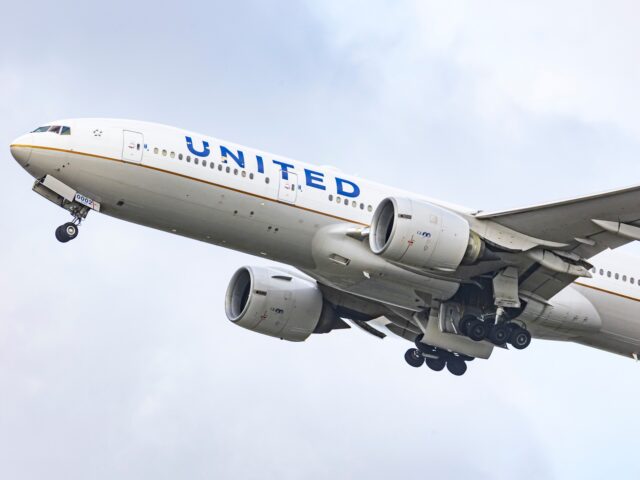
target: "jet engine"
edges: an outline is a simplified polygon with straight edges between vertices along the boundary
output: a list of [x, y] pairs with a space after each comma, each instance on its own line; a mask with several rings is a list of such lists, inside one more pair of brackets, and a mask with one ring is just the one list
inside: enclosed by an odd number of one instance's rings
[[376, 254], [386, 259], [409, 267], [431, 269], [443, 271], [454, 271], [462, 264], [474, 264], [484, 253], [484, 243], [479, 236], [470, 230], [469, 223], [461, 216], [449, 210], [427, 202], [406, 198], [389, 197], [382, 201], [374, 213], [369, 234], [370, 249]]
[[247, 267], [239, 268], [232, 278], [227, 289], [225, 300], [226, 315], [230, 321], [252, 331], [290, 341], [305, 341], [311, 333], [326, 333], [336, 328], [349, 328], [340, 318], [330, 304], [324, 300], [322, 294], [315, 281], [299, 274], [272, 267]]

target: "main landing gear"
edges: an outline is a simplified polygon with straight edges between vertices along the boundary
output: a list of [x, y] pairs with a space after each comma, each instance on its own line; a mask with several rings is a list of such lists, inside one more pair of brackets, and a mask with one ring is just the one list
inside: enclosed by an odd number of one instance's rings
[[430, 369], [434, 371], [442, 371], [446, 367], [449, 372], [456, 376], [462, 376], [467, 370], [467, 362], [472, 361], [472, 357], [451, 352], [428, 345], [421, 342], [422, 334], [416, 338], [415, 344], [417, 348], [410, 348], [405, 354], [405, 360], [411, 366], [416, 368], [420, 367], [424, 364]]
[[529, 346], [532, 338], [530, 332], [525, 328], [514, 322], [502, 322], [496, 323], [482, 320], [473, 316], [464, 316], [459, 323], [459, 332], [475, 341], [487, 340], [496, 345], [500, 346], [508, 344], [519, 350], [523, 350]]

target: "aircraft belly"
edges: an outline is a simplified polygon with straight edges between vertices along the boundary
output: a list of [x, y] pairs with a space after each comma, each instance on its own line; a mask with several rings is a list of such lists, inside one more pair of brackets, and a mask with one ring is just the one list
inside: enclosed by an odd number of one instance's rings
[[96, 200], [102, 204], [102, 213], [135, 223], [252, 254], [302, 267], [309, 267], [313, 262], [310, 251], [311, 240], [316, 230], [331, 220], [318, 214], [221, 187], [135, 165], [88, 157], [70, 158], [66, 168], [53, 173], [58, 179]]
[[602, 329], [596, 334], [586, 335], [577, 340], [580, 343], [616, 353], [627, 355], [640, 353], [640, 301], [611, 293], [590, 288], [579, 286], [580, 291], [594, 306], [602, 318]]
[[453, 296], [459, 288], [459, 284], [453, 281], [444, 280], [415, 273], [392, 264], [372, 252], [367, 242], [353, 238], [348, 234], [352, 227], [343, 223], [320, 228], [312, 240], [311, 250], [315, 263], [315, 268], [304, 272], [325, 284], [342, 291], [378, 302], [418, 311], [429, 307], [433, 299], [445, 300]]

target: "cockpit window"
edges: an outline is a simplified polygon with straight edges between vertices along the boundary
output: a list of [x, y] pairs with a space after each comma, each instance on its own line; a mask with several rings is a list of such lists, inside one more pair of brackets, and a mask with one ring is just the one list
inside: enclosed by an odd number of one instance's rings
[[39, 127], [32, 132], [31, 133], [49, 132], [62, 135], [70, 135], [71, 131], [70, 127], [66, 126], [52, 125], [48, 125], [50, 126], [45, 126]]

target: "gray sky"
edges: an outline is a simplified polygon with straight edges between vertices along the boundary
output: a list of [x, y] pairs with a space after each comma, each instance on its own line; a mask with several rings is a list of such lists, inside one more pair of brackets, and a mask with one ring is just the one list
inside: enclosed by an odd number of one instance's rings
[[[339, 479], [414, 476], [445, 478], [639, 478], [636, 439], [640, 427], [638, 365], [627, 359], [574, 345], [536, 341], [526, 352], [496, 352], [490, 361], [473, 361], [465, 378], [407, 367], [402, 357], [408, 344], [390, 339], [381, 341], [355, 330], [314, 337], [303, 344], [290, 344], [234, 327], [224, 316], [223, 296], [228, 280], [237, 267], [261, 260], [96, 215], [90, 216], [76, 241], [62, 246], [53, 237], [54, 228], [68, 219], [65, 212], [30, 192], [31, 178], [14, 162], [5, 146], [0, 175], [4, 182], [0, 263], [0, 479], [217, 478]], [[319, 2], [100, 2], [12, 2], [4, 6], [0, 45], [0, 140], [5, 143], [44, 122], [63, 117], [107, 116], [156, 121], [191, 129], [310, 162], [335, 165], [348, 172], [460, 204], [493, 210], [640, 183], [640, 36], [637, 27], [640, 9], [634, 1], [434, 2], [336, 0]]]

